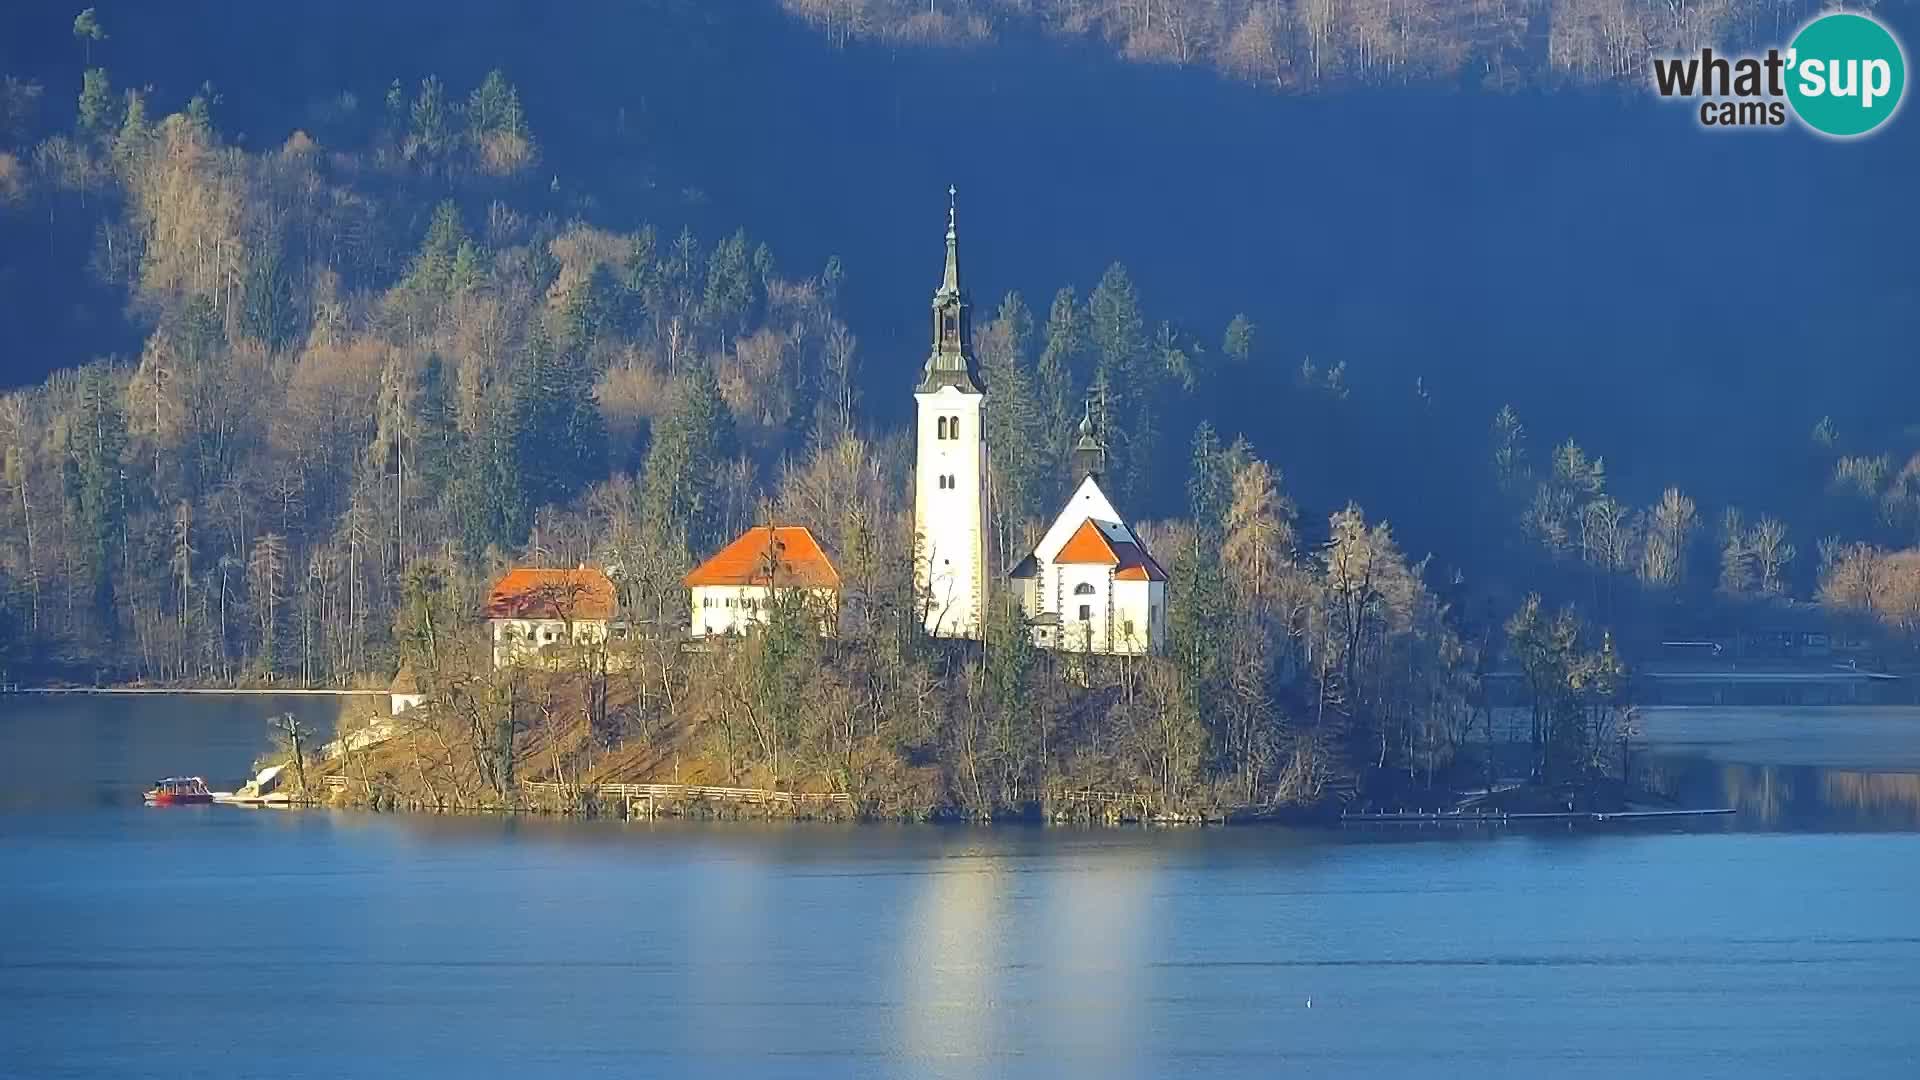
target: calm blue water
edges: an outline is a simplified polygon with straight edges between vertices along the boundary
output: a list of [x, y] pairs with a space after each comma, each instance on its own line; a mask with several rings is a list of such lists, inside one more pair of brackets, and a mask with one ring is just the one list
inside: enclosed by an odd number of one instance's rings
[[0, 759], [12, 784], [44, 789], [0, 812], [0, 1074], [27, 1076], [745, 1076], [1743, 1076], [1912, 1076], [1920, 1072], [1920, 835], [1903, 832], [1646, 831], [1392, 835], [1252, 829], [1161, 832], [911, 827], [619, 825], [196, 808], [150, 812], [123, 800], [167, 752], [159, 728], [225, 731], [198, 755], [209, 769], [241, 751], [267, 709], [93, 702], [23, 709], [0, 701]]

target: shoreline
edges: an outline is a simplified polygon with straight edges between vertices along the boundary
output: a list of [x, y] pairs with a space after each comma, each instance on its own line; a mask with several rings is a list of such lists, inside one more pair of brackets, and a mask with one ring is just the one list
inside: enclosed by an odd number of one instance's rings
[[9, 686], [0, 691], [0, 696], [13, 695], [35, 695], [48, 696], [71, 695], [239, 695], [262, 696], [390, 696], [390, 691], [370, 689], [293, 688], [211, 688], [205, 687], [183, 688], [155, 687], [21, 687]]

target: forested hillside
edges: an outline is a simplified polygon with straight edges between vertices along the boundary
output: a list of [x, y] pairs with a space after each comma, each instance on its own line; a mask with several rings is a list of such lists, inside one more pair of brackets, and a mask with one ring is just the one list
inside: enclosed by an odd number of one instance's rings
[[1049, 0], [780, 0], [783, 6], [840, 40], [863, 38], [956, 45], [985, 45], [1011, 30], [1099, 40], [1131, 62], [1208, 66], [1234, 77], [1285, 89], [1312, 90], [1340, 84], [1458, 83], [1506, 89], [1559, 83], [1645, 80], [1652, 56], [1683, 54], [1708, 45], [1727, 54], [1780, 41], [1821, 6], [1816, 3], [1768, 3], [1752, 0], [1670, 3], [1645, 0], [1551, 0], [1535, 4], [1501, 0]]
[[[1483, 675], [1495, 666], [1524, 669], [1538, 707], [1531, 739], [1537, 774], [1563, 777], [1606, 767], [1632, 651], [1672, 625], [1820, 595], [1909, 644], [1920, 616], [1920, 461], [1909, 437], [1861, 436], [1819, 417], [1767, 446], [1769, 504], [1742, 512], [1713, 490], [1623, 489], [1602, 460], [1636, 441], [1632, 426], [1586, 410], [1599, 441], [1528, 428], [1524, 408], [1472, 413], [1421, 377], [1361, 382], [1344, 360], [1285, 349], [1290, 330], [1248, 314], [1211, 319], [1157, 307], [1123, 262], [1028, 297], [971, 268], [994, 469], [994, 567], [1018, 557], [1066, 492], [1066, 442], [1088, 396], [1102, 402], [1112, 490], [1173, 574], [1169, 659], [1070, 672], [1033, 653], [1003, 608], [984, 658], [944, 652], [914, 635], [905, 408], [925, 341], [873, 348], [845, 304], [854, 279], [839, 258], [780, 259], [756, 219], [712, 229], [635, 223], [631, 209], [558, 171], [548, 123], [504, 68], [463, 80], [389, 77], [377, 95], [303, 86], [308, 123], [233, 136], [221, 87], [170, 93], [116, 81], [114, 23], [75, 21], [71, 63], [57, 81], [8, 76], [0, 109], [0, 221], [8, 305], [49, 309], [32, 356], [9, 341], [7, 366], [57, 372], [0, 400], [0, 660], [11, 677], [339, 685], [386, 678], [449, 621], [467, 624], [497, 570], [520, 562], [608, 566], [627, 612], [667, 643], [685, 610], [680, 574], [750, 523], [807, 524], [836, 550], [864, 617], [835, 645], [778, 635], [724, 660], [673, 657], [646, 668], [610, 738], [717, 723], [729, 768], [940, 760], [976, 809], [1019, 804], [1045, 781], [1150, 784], [1174, 805], [1311, 799], [1336, 777], [1368, 769], [1433, 776], [1478, 732], [1492, 739]], [[929, 186], [916, 213], [870, 221], [849, 238], [902, 253], [901, 321], [916, 327], [938, 276], [942, 189]], [[739, 734], [785, 700], [810, 702], [790, 728]], [[1409, 553], [1386, 521], [1443, 523]], [[1363, 493], [1352, 478], [1386, 473], [1396, 483]], [[962, 251], [976, 233], [962, 193]]]

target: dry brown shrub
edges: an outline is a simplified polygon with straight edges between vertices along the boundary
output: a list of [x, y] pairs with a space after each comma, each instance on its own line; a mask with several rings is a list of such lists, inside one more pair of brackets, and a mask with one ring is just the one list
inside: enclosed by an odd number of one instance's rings
[[649, 359], [630, 353], [625, 362], [612, 365], [598, 380], [595, 390], [601, 413], [606, 422], [610, 444], [616, 447], [632, 446], [641, 428], [666, 413], [672, 402], [672, 382], [660, 368]]
[[14, 205], [24, 201], [27, 181], [24, 168], [13, 154], [0, 153], [0, 206]]
[[522, 135], [506, 132], [493, 132], [482, 137], [479, 144], [479, 163], [482, 171], [493, 176], [512, 176], [531, 169], [538, 159], [537, 149], [532, 140]]

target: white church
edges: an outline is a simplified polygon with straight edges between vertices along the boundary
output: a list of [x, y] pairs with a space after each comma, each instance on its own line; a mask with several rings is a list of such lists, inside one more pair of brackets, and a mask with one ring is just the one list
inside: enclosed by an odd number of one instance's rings
[[1166, 575], [1137, 534], [1130, 529], [1098, 483], [1104, 456], [1089, 419], [1083, 419], [1073, 458], [1079, 485], [1037, 545], [1010, 573], [1017, 597], [1032, 624], [1035, 643], [1045, 648], [1111, 655], [1135, 655], [1160, 652], [1166, 640]]
[[[960, 285], [955, 214], [950, 203], [944, 276], [932, 300], [933, 347], [916, 393], [917, 429], [915, 585], [929, 635], [981, 640], [988, 599], [987, 539], [989, 464], [984, 425], [987, 390], [978, 375], [972, 348], [970, 300]], [[1073, 457], [1078, 486], [1039, 543], [1008, 575], [1012, 595], [1032, 624], [1035, 643], [1044, 648], [1100, 654], [1133, 655], [1162, 651], [1167, 636], [1166, 575], [1099, 486], [1105, 456], [1089, 418], [1083, 419]]]

